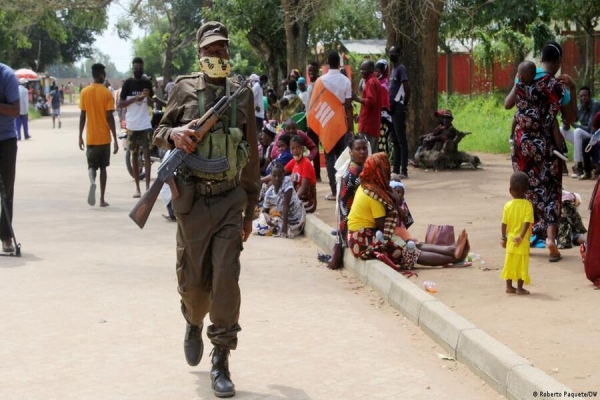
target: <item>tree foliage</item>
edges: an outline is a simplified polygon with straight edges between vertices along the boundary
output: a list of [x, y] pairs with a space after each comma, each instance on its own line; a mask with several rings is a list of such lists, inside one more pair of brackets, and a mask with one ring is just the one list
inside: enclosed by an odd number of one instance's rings
[[37, 71], [44, 71], [47, 64], [59, 61], [69, 63], [73, 62], [79, 58], [91, 55], [94, 37], [105, 29], [107, 25], [106, 7], [110, 1], [99, 1], [88, 0], [80, 1], [52, 0], [44, 2], [28, 0], [4, 0], [0, 15], [0, 59], [15, 67], [27, 66]]
[[332, 50], [339, 50], [342, 40], [373, 39], [380, 39], [385, 38], [385, 31], [379, 10], [379, 3], [375, 0], [334, 0], [330, 2], [329, 6], [316, 15], [314, 19], [311, 23], [308, 41], [312, 52], [318, 56], [321, 51], [325, 54]]
[[[278, 82], [286, 75], [286, 48], [283, 9], [281, 5], [281, 0], [265, 0], [261, 1], [247, 0], [213, 0], [212, 6], [204, 9], [203, 14], [206, 20], [219, 20], [227, 25], [231, 35], [245, 35], [254, 53], [262, 62], [268, 72], [269, 79], [273, 87], [277, 87]], [[232, 40], [230, 44], [233, 57], [235, 58], [235, 47], [241, 43]], [[260, 65], [249, 65], [258, 69]]]
[[[141, 57], [144, 61], [144, 67], [146, 74], [154, 76], [163, 76], [165, 44], [165, 36], [169, 36], [169, 25], [167, 19], [163, 18], [148, 26], [146, 36], [134, 40], [133, 45], [133, 51], [136, 56]], [[197, 57], [197, 53], [195, 43], [191, 42], [186, 45], [181, 47], [176, 53], [172, 55], [169, 69], [170, 75], [164, 79], [168, 81], [170, 77], [189, 73], [193, 70]]]
[[[160, 74], [168, 81], [176, 71], [178, 65], [184, 68], [184, 64], [178, 53], [185, 52], [189, 44], [194, 43], [196, 32], [202, 22], [201, 11], [205, 0], [132, 0], [129, 6], [130, 16], [134, 18], [137, 24], [142, 28], [155, 33], [160, 31], [160, 35], [155, 35], [153, 39], [162, 48]], [[130, 36], [131, 22], [128, 18], [124, 18], [118, 23], [119, 36], [126, 38]]]

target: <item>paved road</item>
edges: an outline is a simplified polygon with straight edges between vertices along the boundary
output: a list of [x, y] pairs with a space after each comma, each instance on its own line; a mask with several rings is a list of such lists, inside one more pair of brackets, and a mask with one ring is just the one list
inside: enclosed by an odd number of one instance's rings
[[[51, 129], [51, 119], [45, 118], [31, 122], [32, 140], [19, 143], [14, 230], [22, 244], [23, 258], [0, 258], [0, 399], [211, 399], [208, 351], [198, 368], [187, 367], [182, 354], [184, 323], [179, 310], [174, 267], [174, 225], [159, 217], [163, 208], [159, 203], [142, 232], [126, 216], [133, 204], [134, 184], [124, 168], [123, 153], [113, 157], [108, 177], [107, 208], [91, 207], [86, 204], [88, 185], [85, 156], [77, 147], [78, 110], [73, 106], [63, 106], [63, 129]], [[379, 297], [347, 273], [329, 271], [316, 261], [317, 249], [310, 241], [252, 237], [243, 254], [241, 331], [238, 350], [231, 354], [232, 375], [241, 399], [496, 399], [500, 397], [463, 366], [437, 357], [444, 352], [419, 329], [381, 301]]]

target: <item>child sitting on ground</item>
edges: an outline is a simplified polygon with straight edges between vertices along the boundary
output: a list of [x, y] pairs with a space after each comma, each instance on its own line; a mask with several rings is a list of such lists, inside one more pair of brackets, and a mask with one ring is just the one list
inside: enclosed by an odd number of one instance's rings
[[316, 183], [316, 177], [314, 167], [308, 158], [303, 155], [304, 144], [301, 137], [297, 136], [292, 136], [290, 143], [291, 151], [293, 158], [285, 167], [285, 171], [291, 175], [291, 180], [299, 198], [302, 202], [306, 212], [311, 213], [315, 211], [317, 206]]
[[557, 247], [560, 249], [572, 248], [574, 246], [579, 246], [587, 241], [587, 231], [577, 210], [577, 209], [581, 202], [581, 197], [579, 194], [563, 190], [562, 194], [561, 213], [557, 236]]
[[[502, 217], [501, 238], [501, 246], [506, 249], [506, 256], [504, 266], [501, 277], [506, 280], [506, 293], [514, 293], [522, 295], [531, 293], [523, 288], [523, 284], [530, 284], [530, 278], [528, 269], [529, 261], [529, 254], [531, 227], [534, 221], [532, 204], [524, 197], [529, 188], [529, 180], [527, 175], [523, 172], [518, 171], [512, 174], [510, 181], [510, 193], [514, 199], [505, 204]], [[517, 288], [515, 289], [512, 283], [517, 280]]]
[[[534, 121], [529, 113], [526, 111], [530, 109], [527, 103], [534, 100], [530, 98], [528, 87], [534, 83], [537, 71], [536, 64], [530, 61], [524, 61], [519, 64], [517, 74], [518, 81], [517, 84], [517, 89], [515, 93], [516, 103], [516, 108], [517, 108], [511, 129], [511, 140], [513, 140], [517, 122], [517, 118], [526, 118], [528, 123], [544, 123], [544, 121]], [[566, 143], [559, 129], [558, 121], [555, 119], [553, 122], [551, 131], [552, 135], [552, 141], [555, 149], [562, 154], [566, 154], [567, 150]]]
[[306, 218], [306, 214], [303, 206], [295, 191], [289, 176], [285, 176], [284, 167], [281, 163], [276, 163], [272, 166], [271, 177], [271, 185], [267, 190], [264, 196], [262, 207], [263, 213], [268, 214], [264, 218], [273, 229], [273, 235], [289, 238], [295, 237], [301, 234], [304, 228]]
[[[278, 137], [277, 144], [279, 154], [277, 158], [270, 163], [272, 164], [267, 167], [266, 172], [267, 176], [264, 178], [267, 178], [271, 171], [272, 165], [277, 162], [285, 166], [293, 159], [290, 149], [290, 136], [286, 134], [283, 134]], [[270, 176], [269, 178], [264, 181], [268, 182], [270, 180]]]

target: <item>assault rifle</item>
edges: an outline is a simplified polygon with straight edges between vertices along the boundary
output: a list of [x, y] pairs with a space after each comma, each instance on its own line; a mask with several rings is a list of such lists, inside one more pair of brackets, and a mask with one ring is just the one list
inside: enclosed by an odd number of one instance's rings
[[[163, 160], [157, 172], [157, 177], [151, 186], [143, 195], [128, 215], [140, 228], [144, 227], [155, 203], [162, 187], [164, 183], [168, 183], [171, 189], [173, 198], [177, 198], [179, 194], [174, 184], [173, 175], [177, 168], [183, 163], [205, 172], [211, 172], [227, 170], [230, 167], [226, 157], [214, 160], [201, 159], [194, 153], [187, 154], [183, 149], [176, 148]], [[235, 92], [229, 96], [224, 96], [197, 121], [198, 122], [190, 127], [196, 131], [196, 137], [192, 136], [192, 140], [197, 143], [201, 142], [205, 136], [210, 130], [219, 120], [221, 115], [230, 107], [233, 100], [237, 98], [248, 85], [249, 80], [245, 80]]]

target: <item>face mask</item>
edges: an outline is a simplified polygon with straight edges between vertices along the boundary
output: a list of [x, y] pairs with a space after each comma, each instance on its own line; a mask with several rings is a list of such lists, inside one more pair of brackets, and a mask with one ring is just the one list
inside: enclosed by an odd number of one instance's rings
[[211, 78], [224, 78], [230, 75], [231, 70], [231, 66], [230, 61], [219, 57], [202, 57], [199, 59], [200, 71], [204, 73]]
[[395, 54], [389, 56], [391, 62], [397, 62], [399, 60], [399, 56]]
[[135, 71], [134, 70], [133, 75], [135, 79], [140, 79], [142, 76], [144, 72], [143, 70], [139, 71]]

